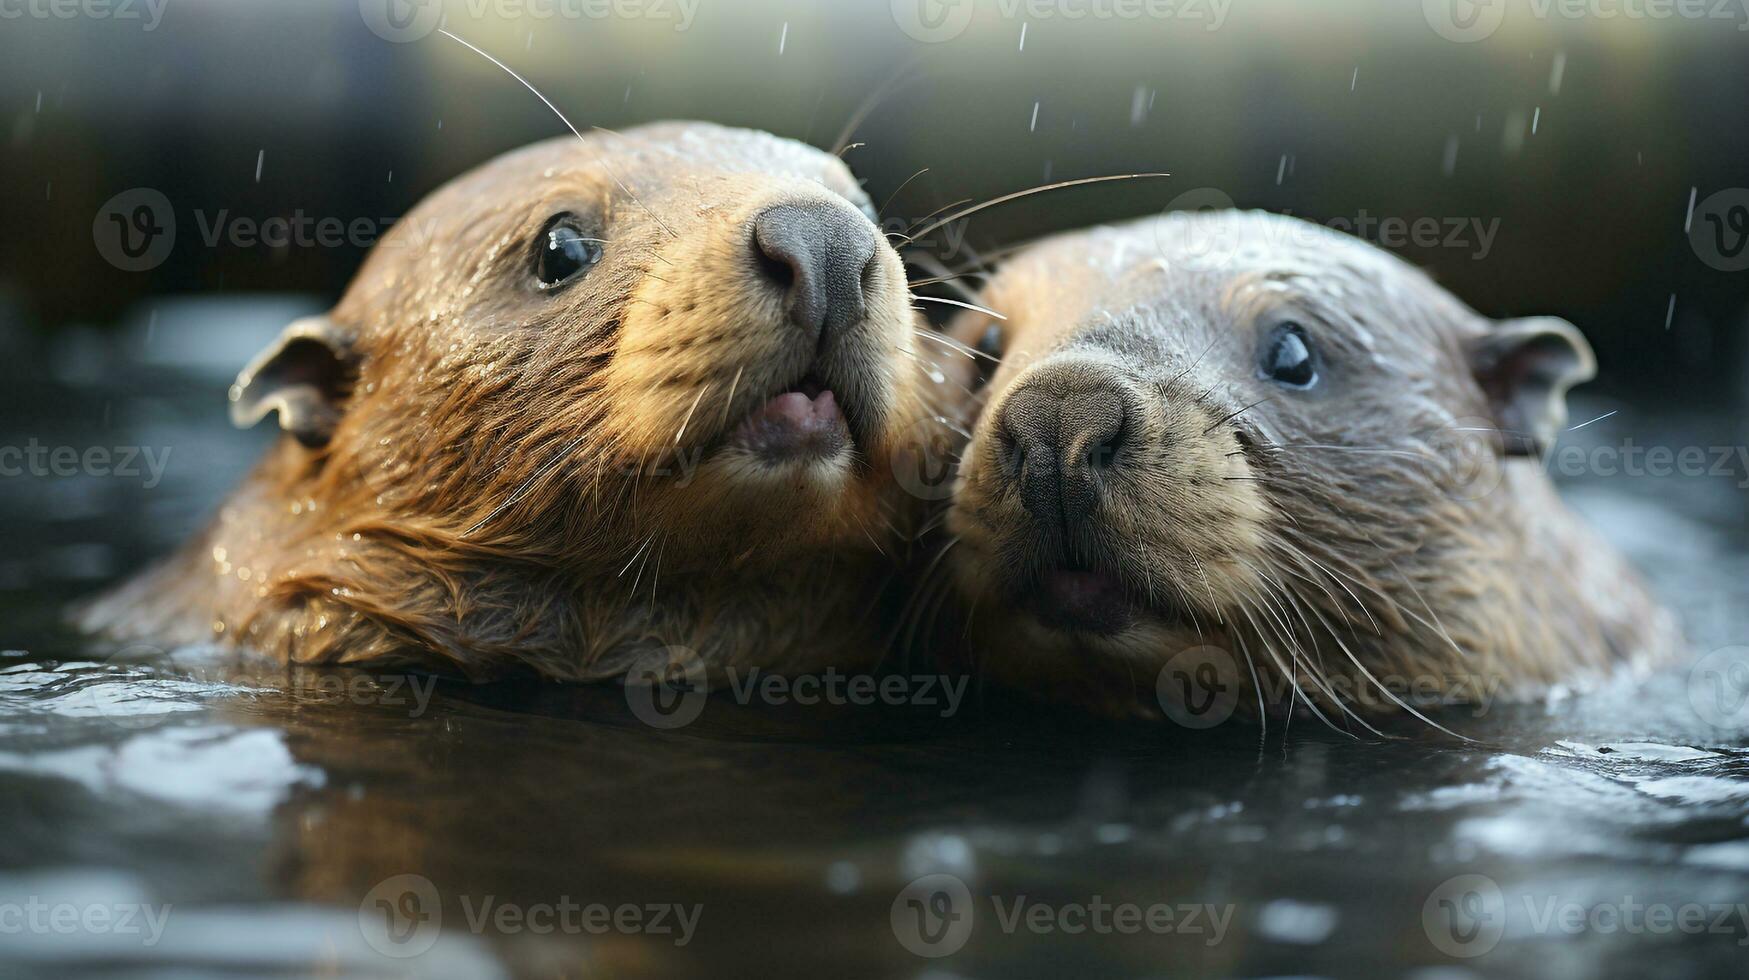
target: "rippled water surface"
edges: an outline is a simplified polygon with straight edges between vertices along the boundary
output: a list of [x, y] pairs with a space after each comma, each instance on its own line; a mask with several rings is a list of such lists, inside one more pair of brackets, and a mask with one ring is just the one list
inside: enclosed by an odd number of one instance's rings
[[[713, 701], [696, 724], [668, 732], [638, 722], [618, 689], [361, 682], [241, 673], [214, 651], [95, 657], [54, 627], [60, 607], [179, 540], [253, 459], [263, 435], [225, 429], [218, 396], [254, 341], [238, 323], [277, 327], [285, 310], [206, 303], [162, 309], [109, 342], [69, 332], [42, 351], [11, 335], [13, 365], [52, 365], [8, 386], [4, 443], [171, 447], [162, 477], [12, 477], [0, 489], [9, 542], [0, 573], [0, 975], [130, 975], [1098, 976], [1276, 975], [1745, 976], [1749, 964], [1749, 676], [1681, 664], [1647, 681], [1544, 703], [1441, 716], [1471, 742], [1429, 732], [1395, 741], [1359, 740], [1306, 723], [1282, 730], [1107, 726], [980, 698], [952, 719], [863, 708], [772, 711]], [[1698, 655], [1749, 641], [1743, 492], [1731, 480], [1613, 479], [1571, 484], [1568, 496], [1636, 557], [1684, 614]], [[1743, 443], [1732, 422], [1624, 413], [1573, 438], [1682, 432], [1682, 444]], [[967, 893], [934, 937], [918, 933], [919, 903], [955, 900], [941, 889], [904, 890], [923, 875], [951, 875]]]

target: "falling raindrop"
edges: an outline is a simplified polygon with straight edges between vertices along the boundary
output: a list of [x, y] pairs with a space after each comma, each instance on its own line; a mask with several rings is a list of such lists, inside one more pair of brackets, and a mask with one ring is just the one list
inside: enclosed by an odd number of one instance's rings
[[1667, 332], [1670, 328], [1673, 320], [1673, 316], [1676, 303], [1676, 295], [1674, 292], [1670, 295], [1664, 328]]
[[1530, 129], [1531, 134], [1535, 135], [1537, 131], [1540, 118], [1540, 106], [1534, 108]]
[[1689, 233], [1691, 229], [1693, 215], [1698, 189], [1697, 187], [1691, 187], [1690, 198], [1689, 196], [1683, 228], [1685, 234]]
[[784, 22], [780, 34], [780, 39], [778, 47], [778, 53], [780, 57], [784, 53], [787, 42], [788, 22]]
[[1288, 161], [1288, 154], [1283, 154], [1280, 158], [1275, 182], [1278, 186], [1282, 184], [1287, 169]]
[[1146, 86], [1138, 85], [1133, 91], [1130, 118], [1131, 126], [1139, 126], [1144, 120], [1148, 106], [1147, 91]]
[[1447, 137], [1442, 164], [1442, 174], [1447, 177], [1452, 176], [1455, 171], [1455, 167], [1459, 146], [1459, 138], [1454, 134]]
[[1041, 102], [1035, 101], [1033, 108], [1029, 125], [1029, 132], [1036, 131], [1036, 126]]
[[1549, 94], [1558, 95], [1562, 84], [1566, 62], [1566, 56], [1564, 51], [1557, 51], [1553, 58], [1549, 81]]
[[35, 109], [36, 113], [40, 114], [42, 108], [43, 94], [39, 89], [36, 95]]
[[1356, 66], [1351, 76], [1351, 84], [1350, 88], [1351, 92], [1355, 91], [1358, 78], [1358, 66]]
[[254, 179], [256, 183], [260, 183], [263, 169], [265, 151], [264, 148], [258, 151], [258, 156], [255, 170]]

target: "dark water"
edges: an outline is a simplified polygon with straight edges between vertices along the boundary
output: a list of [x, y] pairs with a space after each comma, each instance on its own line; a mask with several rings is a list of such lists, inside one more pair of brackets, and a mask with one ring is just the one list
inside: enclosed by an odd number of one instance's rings
[[[620, 690], [543, 685], [390, 687], [391, 678], [250, 677], [210, 651], [173, 651], [172, 663], [136, 664], [140, 651], [95, 658], [54, 628], [60, 606], [178, 541], [252, 460], [263, 435], [226, 429], [219, 399], [229, 373], [297, 304], [169, 302], [115, 334], [65, 332], [40, 349], [19, 333], [0, 334], [7, 361], [3, 446], [169, 447], [161, 476], [18, 474], [0, 483], [7, 542], [0, 574], [0, 976], [717, 976], [1745, 976], [1749, 965], [1749, 671], [1728, 651], [1639, 682], [1537, 704], [1452, 712], [1439, 719], [1473, 741], [1429, 733], [1394, 741], [1356, 740], [1309, 723], [1280, 729], [1106, 726], [973, 695], [954, 717], [868, 708], [759, 710], [713, 699], [696, 723], [670, 732], [640, 722]], [[1590, 476], [1569, 481], [1569, 497], [1637, 558], [1685, 616], [1697, 656], [1749, 642], [1749, 548], [1736, 476]], [[1742, 445], [1731, 414], [1676, 418], [1629, 411], [1568, 436], [1580, 444]], [[1578, 419], [1619, 407], [1597, 400], [1576, 407]]]

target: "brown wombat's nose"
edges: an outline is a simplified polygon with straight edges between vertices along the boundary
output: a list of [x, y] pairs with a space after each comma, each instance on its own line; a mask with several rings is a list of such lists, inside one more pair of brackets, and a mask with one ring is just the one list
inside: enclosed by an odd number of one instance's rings
[[1135, 432], [1138, 410], [1127, 386], [1108, 369], [1097, 365], [1078, 364], [1037, 368], [1017, 380], [997, 419], [997, 455], [1003, 470], [1015, 484], [1024, 507], [1040, 522], [1058, 526], [1085, 518], [1095, 506], [1102, 472], [1125, 465], [1125, 441]]
[[753, 221], [753, 246], [757, 263], [765, 276], [784, 290], [787, 316], [811, 337], [855, 323], [865, 316], [865, 281], [870, 272], [879, 241], [869, 220], [849, 205], [825, 200], [806, 200], [776, 204], [761, 212]]

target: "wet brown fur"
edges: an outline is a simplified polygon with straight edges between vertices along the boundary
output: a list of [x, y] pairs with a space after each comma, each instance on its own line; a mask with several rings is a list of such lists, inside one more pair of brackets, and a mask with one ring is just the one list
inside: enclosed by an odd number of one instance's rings
[[[774, 475], [720, 444], [739, 420], [807, 369], [816, 354], [784, 319], [780, 292], [755, 288], [748, 245], [750, 216], [777, 199], [821, 200], [873, 214], [861, 189], [836, 157], [772, 135], [687, 122], [539, 143], [491, 161], [430, 195], [373, 252], [329, 318], [344, 332], [355, 360], [343, 414], [328, 445], [312, 450], [285, 436], [182, 553], [84, 609], [80, 624], [111, 637], [170, 644], [216, 641], [255, 648], [287, 662], [431, 666], [483, 677], [513, 666], [568, 680], [610, 677], [672, 657], [676, 644], [716, 670], [734, 663], [787, 672], [871, 664], [885, 652], [882, 593], [903, 561], [920, 502], [893, 484], [946, 387], [928, 381], [934, 352], [919, 349], [902, 264], [883, 246], [871, 271], [866, 322], [832, 337], [833, 384], [860, 441], [852, 466], [818, 463]], [[599, 229], [606, 257], [581, 281], [551, 293], [533, 288], [531, 244], [551, 215], [566, 210]]]

